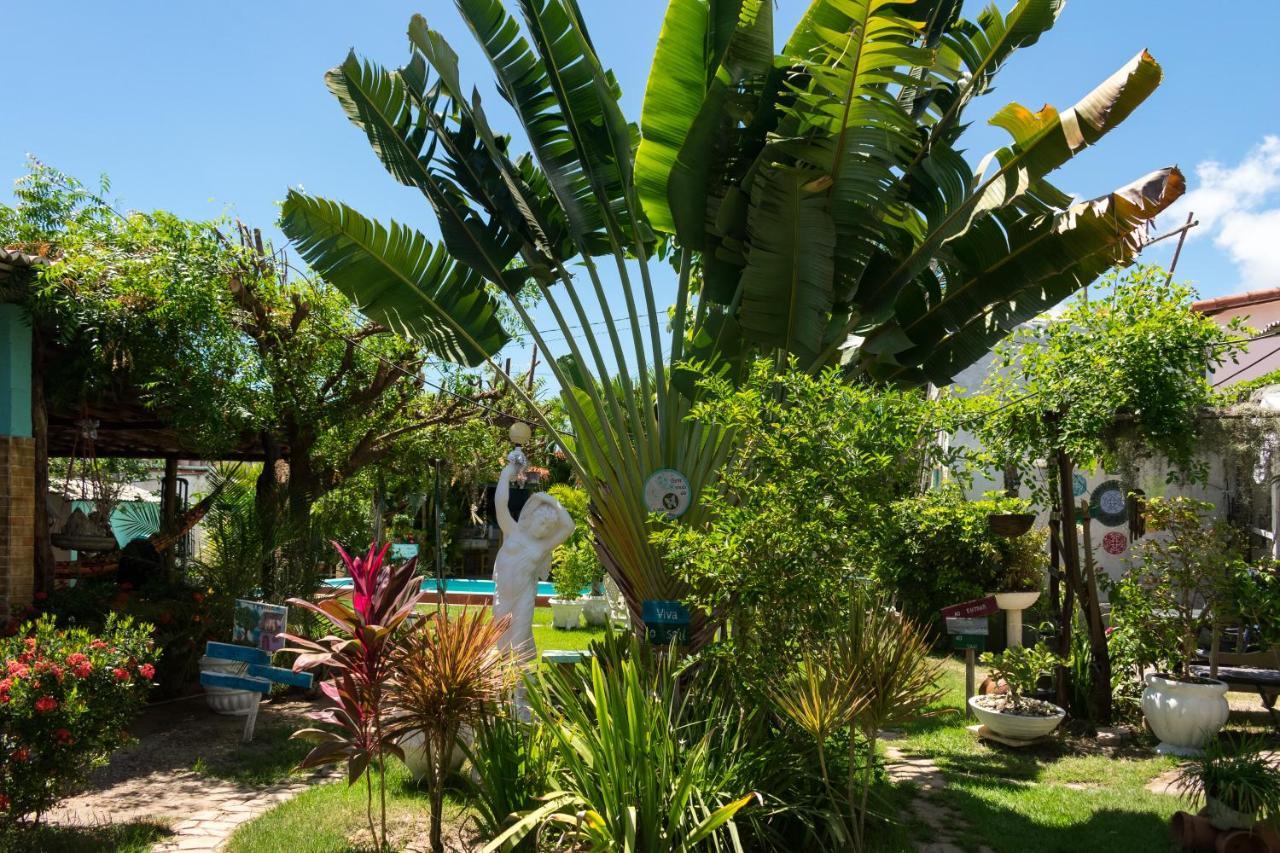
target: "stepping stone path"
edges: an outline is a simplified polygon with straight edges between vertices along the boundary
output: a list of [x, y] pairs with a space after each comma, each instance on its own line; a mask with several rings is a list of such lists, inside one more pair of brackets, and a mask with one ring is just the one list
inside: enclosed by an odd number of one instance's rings
[[[108, 823], [165, 822], [172, 833], [154, 846], [155, 853], [175, 851], [221, 851], [237, 827], [314, 785], [342, 777], [341, 769], [325, 768], [306, 775], [293, 775], [275, 785], [261, 786], [237, 783], [192, 770], [196, 763], [239, 748], [244, 718], [220, 716], [208, 710], [200, 699], [149, 708], [134, 730], [139, 742], [113, 755], [109, 765], [92, 774], [88, 790], [63, 801], [46, 819], [55, 824], [90, 826]], [[315, 708], [311, 702], [287, 700], [264, 704], [259, 713], [259, 732], [272, 725], [294, 728], [304, 724], [304, 713]]]
[[[915, 818], [930, 828], [933, 840], [926, 842], [915, 842], [916, 853], [964, 853], [965, 849], [957, 843], [956, 836], [963, 833], [967, 826], [962, 816], [935, 798], [936, 793], [946, 787], [946, 777], [931, 759], [917, 755], [908, 755], [890, 744], [901, 736], [891, 732], [881, 733], [881, 739], [890, 742], [885, 749], [885, 767], [888, 777], [895, 783], [909, 782], [917, 787], [917, 795], [909, 806]], [[984, 844], [978, 848], [979, 853], [994, 853]]]
[[320, 773], [264, 788], [252, 788], [230, 785], [201, 777], [196, 778], [207, 784], [202, 801], [205, 807], [172, 827], [174, 835], [153, 847], [153, 853], [169, 853], [173, 851], [214, 851], [221, 850], [239, 825], [292, 798], [314, 784], [339, 778], [340, 772], [329, 770]]

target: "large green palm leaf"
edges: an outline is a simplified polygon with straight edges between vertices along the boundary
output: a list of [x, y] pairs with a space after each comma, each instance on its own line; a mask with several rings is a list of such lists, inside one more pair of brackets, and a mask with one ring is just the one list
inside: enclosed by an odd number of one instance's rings
[[451, 259], [441, 247], [434, 247], [421, 233], [394, 223], [388, 228], [368, 219], [343, 204], [291, 191], [283, 206], [281, 226], [308, 264], [320, 275], [349, 297], [362, 313], [445, 358], [473, 367], [485, 362], [508, 342], [509, 336], [499, 321], [496, 303], [478, 274]]

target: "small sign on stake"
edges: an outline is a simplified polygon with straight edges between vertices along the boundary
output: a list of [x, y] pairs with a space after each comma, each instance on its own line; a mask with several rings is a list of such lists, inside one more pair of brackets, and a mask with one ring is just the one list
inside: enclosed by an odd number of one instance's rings
[[689, 642], [689, 629], [690, 619], [687, 607], [678, 601], [662, 600], [644, 600], [642, 606], [642, 616], [646, 629], [647, 640], [652, 644], [669, 645], [673, 639], [679, 644], [684, 645]]

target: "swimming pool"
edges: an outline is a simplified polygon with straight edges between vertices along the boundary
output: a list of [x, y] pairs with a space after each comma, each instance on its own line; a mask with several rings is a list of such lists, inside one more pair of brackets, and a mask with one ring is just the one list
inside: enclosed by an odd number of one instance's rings
[[[445, 578], [445, 590], [446, 594], [475, 595], [493, 596], [495, 585], [492, 580], [479, 579]], [[354, 584], [350, 578], [325, 579], [324, 585], [334, 589], [348, 589]], [[544, 581], [537, 584], [537, 597], [554, 596], [554, 584]], [[420, 589], [425, 592], [437, 592], [437, 583], [435, 578], [424, 578]]]

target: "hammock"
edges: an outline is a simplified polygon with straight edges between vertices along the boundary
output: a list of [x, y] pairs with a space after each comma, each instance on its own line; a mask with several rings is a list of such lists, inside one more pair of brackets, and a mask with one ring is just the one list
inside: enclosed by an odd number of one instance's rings
[[[176, 528], [169, 532], [160, 531], [148, 537], [147, 542], [159, 553], [163, 553], [173, 547], [177, 541], [188, 534], [205, 516], [228, 481], [223, 481], [217, 485], [211, 493], [182, 515]], [[55, 562], [54, 579], [91, 578], [112, 574], [117, 571], [123, 553], [120, 547], [87, 560]]]

